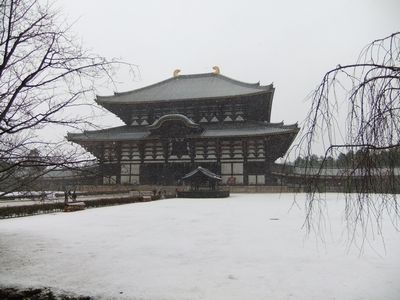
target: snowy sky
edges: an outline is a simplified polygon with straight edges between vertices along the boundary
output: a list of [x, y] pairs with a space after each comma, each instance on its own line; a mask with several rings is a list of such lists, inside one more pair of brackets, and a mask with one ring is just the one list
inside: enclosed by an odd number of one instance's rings
[[[274, 83], [276, 90], [272, 113], [272, 121], [301, 122], [305, 117], [309, 104], [305, 100], [319, 82], [325, 72], [336, 65], [354, 62], [361, 50], [368, 42], [400, 30], [400, 0], [343, 0], [327, 1], [317, 0], [291, 1], [249, 0], [245, 1], [219, 0], [163, 0], [130, 1], [124, 0], [58, 0], [56, 3], [71, 22], [76, 20], [73, 30], [81, 38], [84, 45], [99, 54], [108, 57], [117, 57], [139, 66], [136, 78], [120, 74], [118, 92], [139, 88], [171, 77], [174, 69], [182, 69], [181, 74], [204, 73], [212, 71], [211, 67], [218, 64], [223, 75], [246, 82]], [[123, 124], [111, 115], [100, 121], [106, 126], [117, 126]], [[102, 94], [111, 94], [113, 89], [102, 90]]]

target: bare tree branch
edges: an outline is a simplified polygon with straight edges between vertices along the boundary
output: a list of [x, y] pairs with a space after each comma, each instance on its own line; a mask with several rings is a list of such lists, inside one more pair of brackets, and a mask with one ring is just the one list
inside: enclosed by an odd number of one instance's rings
[[[134, 66], [115, 59], [110, 60], [84, 49], [71, 34], [71, 27], [58, 22], [60, 14], [52, 8], [51, 4], [37, 0], [0, 0], [0, 187], [0, 191], [6, 186], [2, 181], [9, 183], [12, 176], [23, 176], [27, 168], [43, 167], [42, 173], [50, 168], [76, 165], [87, 161], [77, 149], [65, 148], [65, 143], [52, 144], [46, 143], [36, 136], [36, 131], [48, 125], [62, 125], [76, 127], [82, 124], [88, 124], [87, 118], [75, 115], [66, 115], [67, 111], [86, 104], [86, 96], [94, 94], [96, 84], [99, 80], [113, 83], [113, 75], [116, 67], [124, 65], [130, 68]], [[41, 156], [33, 159], [31, 154], [35, 148]], [[19, 180], [18, 189], [28, 181]], [[24, 177], [33, 178], [31, 173]]]
[[[341, 189], [346, 192], [346, 219], [349, 226], [355, 231], [358, 226], [364, 229], [372, 224], [379, 225], [384, 211], [398, 221], [400, 216], [398, 208], [397, 195], [400, 191], [399, 187], [400, 147], [400, 31], [383, 38], [375, 40], [364, 48], [355, 64], [339, 65], [326, 73], [319, 85], [311, 96], [311, 107], [300, 135], [301, 139], [295, 150], [300, 156], [305, 158], [305, 184], [309, 192], [306, 225], [309, 230], [313, 226], [314, 214], [318, 214], [319, 194], [322, 185], [330, 182], [323, 177], [327, 157], [347, 156], [346, 164], [343, 168], [341, 183], [347, 185]], [[323, 157], [317, 173], [310, 160], [320, 149], [323, 144]], [[372, 197], [371, 193], [378, 194], [378, 198]]]

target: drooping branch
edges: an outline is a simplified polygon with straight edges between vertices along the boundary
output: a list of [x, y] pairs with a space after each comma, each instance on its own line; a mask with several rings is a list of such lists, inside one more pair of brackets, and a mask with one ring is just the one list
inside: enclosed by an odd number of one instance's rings
[[[339, 154], [349, 157], [337, 172], [341, 178], [337, 181], [342, 185], [337, 188], [348, 193], [346, 211], [354, 213], [345, 215], [353, 225], [366, 224], [366, 219], [375, 216], [381, 216], [378, 211], [385, 207], [399, 219], [399, 210], [395, 209], [397, 205], [397, 195], [400, 191], [398, 187], [400, 183], [399, 173], [397, 167], [400, 162], [391, 162], [381, 158], [390, 155], [395, 158], [400, 150], [400, 32], [396, 32], [384, 38], [375, 40], [363, 49], [355, 64], [339, 65], [326, 73], [321, 82], [311, 96], [311, 106], [302, 130], [300, 140], [295, 150], [299, 156], [305, 158], [305, 186], [309, 193], [308, 211], [306, 223], [308, 227], [312, 226], [311, 218], [315, 207], [318, 202], [316, 192], [325, 190], [329, 180], [324, 177], [327, 158], [332, 157], [337, 158]], [[323, 154], [320, 166], [316, 170], [310, 160], [318, 152]], [[378, 193], [381, 197], [377, 200], [372, 198], [369, 193]], [[370, 209], [366, 216], [366, 208]]]

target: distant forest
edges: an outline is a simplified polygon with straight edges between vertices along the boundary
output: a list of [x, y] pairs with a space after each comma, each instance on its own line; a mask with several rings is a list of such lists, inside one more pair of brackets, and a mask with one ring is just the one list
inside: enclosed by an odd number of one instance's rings
[[294, 162], [294, 166], [299, 167], [320, 167], [322, 166], [326, 168], [360, 168], [364, 167], [381, 168], [387, 168], [400, 167], [400, 149], [396, 148], [393, 148], [388, 150], [375, 151], [371, 150], [364, 151], [360, 150], [356, 151], [350, 151], [346, 153], [340, 153], [336, 158], [331, 156], [326, 157], [322, 156], [313, 155], [305, 157], [297, 157]]

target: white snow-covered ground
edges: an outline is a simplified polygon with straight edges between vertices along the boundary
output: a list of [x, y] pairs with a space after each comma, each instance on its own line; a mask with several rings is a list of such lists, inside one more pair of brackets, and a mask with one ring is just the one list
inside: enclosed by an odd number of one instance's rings
[[347, 248], [348, 237], [343, 218], [344, 201], [342, 196], [334, 194], [328, 196], [327, 204], [329, 215], [324, 233], [324, 242], [316, 240], [323, 234], [305, 236], [305, 231], [301, 228], [305, 217], [303, 196], [297, 196], [297, 205], [292, 205], [294, 196], [290, 194], [234, 194], [228, 199], [173, 199], [93, 209], [71, 213], [61, 213], [13, 219], [0, 220], [0, 285], [47, 286], [86, 295], [107, 299], [292, 299], [300, 300], [325, 299], [374, 299], [400, 300], [400, 236], [386, 218], [383, 223], [384, 244], [379, 236], [370, 234], [362, 252], [356, 247], [363, 240], [359, 238]]

